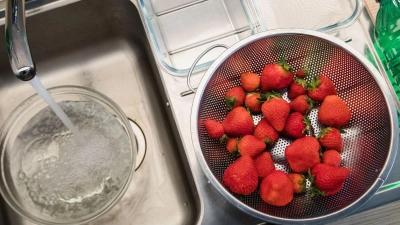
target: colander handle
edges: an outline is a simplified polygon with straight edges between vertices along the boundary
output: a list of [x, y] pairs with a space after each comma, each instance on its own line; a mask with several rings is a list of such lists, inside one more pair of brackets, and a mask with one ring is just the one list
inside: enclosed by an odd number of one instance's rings
[[190, 90], [181, 93], [181, 95], [182, 97], [193, 93], [196, 93], [196, 89], [198, 88], [193, 88], [190, 83], [190, 79], [192, 75], [194, 69], [197, 64], [202, 57], [210, 51], [215, 48], [220, 47], [228, 49], [229, 47], [229, 46], [222, 44], [218, 44], [211, 46], [208, 48], [198, 56], [190, 68], [189, 73], [188, 71], [187, 82], [187, 86], [188, 86]]

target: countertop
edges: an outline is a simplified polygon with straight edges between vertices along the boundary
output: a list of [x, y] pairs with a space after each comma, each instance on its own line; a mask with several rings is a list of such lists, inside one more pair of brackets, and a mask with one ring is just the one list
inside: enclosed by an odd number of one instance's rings
[[[337, 221], [331, 224], [345, 225], [346, 224], [361, 224], [365, 225], [372, 224], [378, 224], [382, 225], [389, 224], [398, 224], [400, 221], [400, 201], [397, 201], [369, 210], [353, 215]], [[365, 4], [372, 19], [375, 21], [376, 15], [380, 5], [373, 0], [364, 0]]]

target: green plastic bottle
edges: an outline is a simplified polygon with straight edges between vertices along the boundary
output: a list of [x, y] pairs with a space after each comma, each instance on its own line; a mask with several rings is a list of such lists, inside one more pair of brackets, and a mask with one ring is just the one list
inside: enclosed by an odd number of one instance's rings
[[376, 19], [375, 32], [377, 43], [376, 49], [385, 67], [387, 73], [398, 98], [400, 100], [400, 33], [400, 0], [375, 0], [380, 3], [380, 7], [378, 11]]

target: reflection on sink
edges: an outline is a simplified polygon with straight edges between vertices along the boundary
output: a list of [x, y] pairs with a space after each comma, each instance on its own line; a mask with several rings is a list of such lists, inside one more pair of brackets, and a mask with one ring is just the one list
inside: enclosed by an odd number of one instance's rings
[[[132, 182], [126, 194], [114, 208], [90, 224], [194, 224], [200, 221], [201, 213], [201, 205], [177, 130], [168, 107], [165, 93], [137, 10], [130, 0], [88, 0], [76, 2], [72, 4], [28, 17], [26, 21], [30, 48], [38, 70], [38, 76], [47, 88], [63, 85], [76, 85], [89, 87], [104, 93], [119, 105], [128, 117], [134, 121], [144, 133], [147, 151], [144, 161], [134, 175]], [[0, 44], [0, 124], [2, 124], [14, 108], [35, 92], [28, 83], [15, 78], [11, 70], [6, 51], [5, 44]], [[0, 224], [18, 225], [32, 223], [19, 216], [2, 201], [0, 203]], [[0, 29], [0, 43], [4, 43], [4, 25]]]

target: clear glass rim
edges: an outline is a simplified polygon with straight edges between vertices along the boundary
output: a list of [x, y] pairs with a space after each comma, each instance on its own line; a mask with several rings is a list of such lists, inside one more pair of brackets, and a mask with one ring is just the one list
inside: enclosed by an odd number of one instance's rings
[[[130, 165], [130, 173], [127, 179], [116, 196], [96, 212], [90, 214], [90, 216], [83, 216], [73, 221], [63, 222], [46, 221], [31, 214], [26, 212], [19, 202], [14, 197], [11, 193], [8, 185], [5, 179], [4, 157], [5, 149], [1, 147], [0, 152], [0, 160], [1, 164], [0, 168], [1, 172], [0, 187], [0, 193], [11, 208], [26, 219], [33, 222], [43, 224], [83, 224], [93, 220], [99, 217], [110, 210], [123, 196], [128, 188], [133, 176], [135, 166], [137, 149], [136, 148], [136, 139], [128, 120], [121, 108], [112, 100], [103, 94], [95, 90], [86, 87], [70, 85], [63, 86], [58, 86], [47, 89], [52, 96], [57, 96], [69, 94], [73, 94], [85, 96], [105, 104], [113, 110], [113, 112], [124, 127], [130, 142], [132, 159]], [[44, 102], [38, 94], [34, 94], [26, 99], [13, 110], [2, 125], [0, 131], [0, 146], [3, 146], [7, 143], [9, 136], [9, 132], [14, 124], [18, 122], [19, 119], [24, 112], [35, 104], [39, 104]]]

